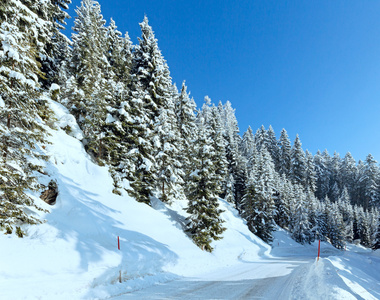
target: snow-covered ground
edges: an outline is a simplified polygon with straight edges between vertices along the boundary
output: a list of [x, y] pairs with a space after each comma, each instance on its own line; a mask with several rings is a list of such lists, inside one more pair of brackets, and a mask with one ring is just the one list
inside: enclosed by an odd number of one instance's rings
[[[357, 298], [380, 299], [380, 255], [360, 247], [349, 246], [346, 252], [339, 251], [326, 244], [322, 244], [322, 258], [316, 263], [317, 244], [302, 246], [291, 240], [284, 230], [276, 231], [273, 250], [249, 231], [235, 209], [225, 201], [220, 201], [226, 228], [223, 239], [214, 243], [214, 252], [210, 254], [195, 246], [182, 228], [186, 214], [183, 209], [187, 204], [178, 200], [170, 207], [157, 200], [153, 200], [153, 208], [135, 201], [126, 195], [118, 196], [112, 193], [113, 185], [106, 167], [100, 167], [90, 161], [79, 139], [81, 134], [75, 122], [65, 108], [54, 102], [50, 103], [58, 118], [57, 124], [63, 128], [68, 125], [73, 129], [70, 137], [61, 129], [51, 130], [50, 143], [44, 151], [51, 156], [46, 165], [47, 176], [41, 175], [41, 181], [46, 184], [52, 179], [57, 181], [59, 189], [57, 203], [53, 206], [47, 205], [35, 196], [36, 202], [51, 213], [39, 213], [46, 222], [42, 225], [26, 227], [27, 236], [21, 239], [13, 235], [0, 234], [0, 299], [105, 299], [113, 297], [120, 299], [143, 299], [137, 293], [142, 293], [144, 299], [161, 299], [162, 291], [156, 293], [153, 289], [162, 288], [166, 298], [176, 297], [170, 290], [178, 294], [178, 287], [182, 287], [183, 295], [192, 295], [193, 299], [211, 296], [218, 299], [249, 298], [258, 293], [267, 299], [281, 294], [285, 298], [353, 299]], [[116, 248], [119, 235], [121, 249]], [[238, 288], [238, 294], [230, 294]], [[120, 271], [122, 280], [119, 284]]]

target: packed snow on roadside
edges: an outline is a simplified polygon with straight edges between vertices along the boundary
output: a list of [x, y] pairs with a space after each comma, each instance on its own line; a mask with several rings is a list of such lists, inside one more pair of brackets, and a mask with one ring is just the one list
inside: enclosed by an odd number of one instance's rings
[[[293, 296], [297, 299], [296, 295], [304, 297], [308, 299], [380, 299], [380, 250], [374, 251], [359, 245], [348, 244], [344, 251], [338, 250], [329, 244], [321, 241], [320, 259], [316, 259], [307, 269], [307, 270], [300, 279], [298, 289]], [[318, 253], [318, 240], [309, 245], [302, 245], [295, 242], [285, 230], [278, 228], [273, 237], [275, 237], [271, 254], [275, 257], [317, 257]]]

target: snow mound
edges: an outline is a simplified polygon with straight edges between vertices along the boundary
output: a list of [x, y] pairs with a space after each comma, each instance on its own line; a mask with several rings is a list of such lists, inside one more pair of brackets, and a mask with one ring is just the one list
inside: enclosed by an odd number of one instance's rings
[[294, 295], [299, 295], [301, 299], [332, 299], [358, 299], [356, 295], [347, 286], [338, 274], [338, 270], [334, 266], [329, 260], [321, 258], [321, 259], [315, 261], [308, 269], [304, 276], [301, 284], [295, 287]]

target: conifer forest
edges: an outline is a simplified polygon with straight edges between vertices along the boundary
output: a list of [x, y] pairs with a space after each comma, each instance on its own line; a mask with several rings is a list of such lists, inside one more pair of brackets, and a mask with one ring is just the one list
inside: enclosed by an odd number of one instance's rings
[[[189, 93], [185, 81], [176, 86], [171, 77], [170, 72], [147, 16], [140, 22], [141, 34], [135, 46], [127, 33], [122, 34], [113, 20], [106, 21], [102, 16], [100, 4], [94, 0], [83, 0], [76, 11], [73, 33], [69, 38], [63, 34], [71, 0], [2, 0], [0, 5], [0, 227], [3, 233], [23, 235], [20, 225], [44, 222], [29, 213], [30, 208], [37, 206], [29, 195], [30, 191], [40, 191], [44, 188], [38, 180], [38, 174], [45, 173], [41, 163], [50, 155], [44, 151], [47, 140], [46, 126], [53, 126], [54, 115], [47, 104], [49, 98], [66, 106], [84, 133], [81, 139], [86, 151], [97, 164], [108, 167], [114, 181], [113, 193], [121, 195], [126, 192], [140, 202], [150, 205], [152, 195], [169, 205], [175, 201], [187, 201], [186, 231], [196, 245], [205, 250], [212, 252], [211, 241], [223, 238], [224, 226], [218, 201], [219, 197], [232, 203], [253, 233], [269, 244], [273, 241], [272, 233], [278, 226], [289, 231], [295, 241], [305, 244], [319, 239], [330, 243], [338, 249], [344, 249], [345, 243], [355, 241], [366, 247], [380, 249], [380, 168], [375, 158], [370, 154], [363, 160], [356, 161], [349, 152], [343, 155], [324, 151], [313, 154], [302, 148], [301, 138], [297, 135], [292, 142], [285, 129], [276, 134], [272, 128], [240, 129], [231, 103], [214, 103], [206, 96], [203, 106], [198, 108]], [[66, 132], [70, 135], [71, 128], [67, 125]]]

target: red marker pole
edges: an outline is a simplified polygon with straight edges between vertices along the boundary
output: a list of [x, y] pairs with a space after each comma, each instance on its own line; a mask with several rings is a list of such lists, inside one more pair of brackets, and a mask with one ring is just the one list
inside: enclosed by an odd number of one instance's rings
[[318, 252], [318, 256], [317, 261], [319, 261], [320, 253], [320, 241], [319, 239]]
[[[120, 268], [119, 275], [119, 283], [122, 283], [121, 269]], [[117, 239], [118, 243], [118, 250], [120, 250], [120, 240], [118, 235]]]

